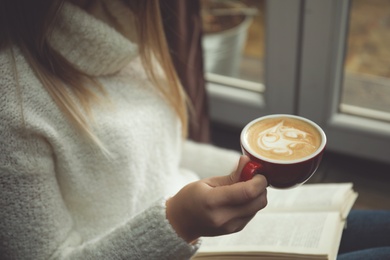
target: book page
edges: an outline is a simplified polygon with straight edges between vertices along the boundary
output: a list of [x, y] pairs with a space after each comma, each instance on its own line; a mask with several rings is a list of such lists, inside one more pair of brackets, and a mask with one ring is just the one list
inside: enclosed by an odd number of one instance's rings
[[352, 183], [336, 183], [334, 184], [305, 184], [295, 188], [283, 190], [268, 188], [267, 191], [268, 204], [264, 211], [339, 211], [344, 217], [348, 214], [358, 194], [352, 190]]
[[224, 254], [228, 255], [239, 252], [243, 254], [272, 255], [277, 255], [283, 253], [307, 255], [321, 255], [326, 257], [323, 259], [333, 259], [337, 253], [340, 236], [344, 223], [340, 219], [339, 213], [335, 212], [283, 213], [259, 212], [251, 222], [240, 232], [233, 234], [217, 237], [202, 238], [203, 242], [199, 252], [199, 256], [210, 254]]

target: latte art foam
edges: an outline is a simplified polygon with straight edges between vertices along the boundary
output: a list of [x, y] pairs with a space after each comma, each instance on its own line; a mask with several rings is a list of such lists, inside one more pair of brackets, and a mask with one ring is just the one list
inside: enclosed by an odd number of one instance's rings
[[248, 130], [246, 136], [247, 142], [251, 149], [262, 156], [272, 159], [279, 160], [296, 160], [308, 156], [317, 150], [321, 143], [321, 135], [315, 127], [304, 121], [298, 119], [285, 117], [287, 118], [270, 118], [254, 123]]
[[282, 154], [286, 156], [290, 156], [294, 154], [295, 151], [302, 149], [317, 149], [307, 138], [310, 134], [304, 131], [299, 130], [291, 127], [284, 126], [284, 120], [275, 126], [265, 130], [258, 135], [257, 143], [260, 149], [267, 151], [274, 154]]

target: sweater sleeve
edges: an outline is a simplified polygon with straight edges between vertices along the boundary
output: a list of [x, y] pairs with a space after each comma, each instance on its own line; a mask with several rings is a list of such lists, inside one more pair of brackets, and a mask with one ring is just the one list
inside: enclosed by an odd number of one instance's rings
[[195, 172], [200, 178], [204, 178], [212, 176], [216, 176], [227, 175], [237, 168], [240, 153], [236, 151], [223, 148], [208, 144], [199, 143], [192, 141], [188, 140], [184, 142], [183, 149], [181, 164], [182, 167], [187, 168]]
[[74, 260], [95, 259], [168, 259], [190, 259], [199, 247], [199, 243], [194, 245], [190, 245], [180, 238], [177, 235], [168, 222], [165, 216], [165, 198], [155, 202], [152, 206], [123, 225], [117, 228], [105, 236], [95, 241], [74, 246], [68, 245], [56, 253], [54, 259], [70, 259]]
[[0, 254], [2, 259], [144, 259], [187, 259], [196, 252], [197, 246], [188, 245], [185, 241], [178, 237], [166, 219], [165, 214], [165, 200], [161, 199], [146, 210], [105, 235], [93, 241], [85, 242], [73, 231], [73, 222], [61, 195], [61, 190], [56, 178], [54, 160], [47, 142], [35, 136], [14, 138], [19, 134], [8, 130], [1, 124], [0, 180]]
[[13, 129], [1, 117], [0, 131], [1, 135], [0, 142], [1, 151], [0, 156], [0, 251], [1, 259], [135, 259], [189, 259], [196, 251], [198, 246], [189, 245], [177, 235], [167, 220], [165, 214], [165, 200], [161, 199], [142, 212], [116, 228], [92, 241], [84, 242], [75, 230], [71, 215], [62, 197], [60, 185], [56, 177], [55, 160], [49, 144], [45, 139], [36, 135], [25, 135]]
[[[23, 125], [23, 116], [19, 112], [20, 108], [14, 97], [16, 93], [6, 92], [7, 85], [0, 84], [1, 89], [0, 104], [0, 258], [5, 260], [12, 259], [84, 259], [104, 260], [115, 259], [189, 259], [196, 251], [199, 245], [190, 245], [178, 236], [166, 219], [165, 210], [165, 199], [160, 199], [140, 213], [92, 240], [84, 241], [82, 236], [78, 233], [72, 214], [65, 201], [62, 184], [57, 175], [56, 157], [46, 135], [35, 126]], [[44, 120], [39, 123], [48, 124]]]

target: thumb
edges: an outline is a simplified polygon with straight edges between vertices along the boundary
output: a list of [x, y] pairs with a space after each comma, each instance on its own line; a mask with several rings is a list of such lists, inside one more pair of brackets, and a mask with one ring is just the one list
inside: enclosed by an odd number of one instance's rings
[[235, 183], [240, 181], [240, 177], [243, 169], [246, 164], [250, 161], [250, 158], [248, 156], [244, 155], [242, 155], [239, 160], [239, 162], [236, 170], [231, 173], [229, 177], [230, 177], [232, 183], [231, 184]]
[[249, 162], [250, 160], [248, 156], [244, 155], [242, 155], [239, 160], [239, 162], [237, 167], [231, 174], [224, 176], [218, 176], [209, 178], [204, 181], [209, 185], [213, 187], [231, 185], [240, 181], [240, 175], [245, 164]]

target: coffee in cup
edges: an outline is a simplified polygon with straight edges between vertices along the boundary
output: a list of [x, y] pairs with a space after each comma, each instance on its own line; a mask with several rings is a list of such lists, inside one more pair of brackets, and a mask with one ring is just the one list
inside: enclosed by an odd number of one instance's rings
[[266, 177], [270, 186], [278, 188], [287, 188], [302, 184], [309, 179], [318, 167], [326, 144], [326, 136], [322, 129], [315, 123], [305, 118], [297, 116], [284, 114], [279, 114], [262, 117], [254, 120], [244, 127], [241, 134], [241, 146], [243, 153], [247, 155], [251, 158], [251, 162], [246, 165], [241, 175], [243, 180], [250, 179], [256, 173], [261, 173]]

